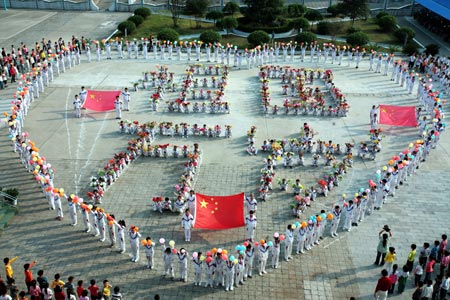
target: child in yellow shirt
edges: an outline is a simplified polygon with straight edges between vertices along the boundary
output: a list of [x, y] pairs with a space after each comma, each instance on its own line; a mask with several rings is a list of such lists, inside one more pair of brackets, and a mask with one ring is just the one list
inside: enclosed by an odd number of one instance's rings
[[103, 291], [102, 289], [103, 299], [106, 300], [110, 300], [111, 293], [111, 289], [112, 287], [109, 282], [108, 280], [104, 280], [103, 283]]
[[11, 259], [7, 257], [4, 258], [5, 270], [7, 281], [9, 284], [12, 278], [13, 280], [13, 271], [12, 266], [11, 264], [15, 262], [18, 258], [18, 256], [15, 257]]
[[385, 265], [384, 269], [386, 269], [389, 273], [392, 271], [392, 267], [393, 263], [394, 262], [396, 258], [396, 254], [395, 249], [394, 247], [389, 247], [389, 250], [386, 255], [384, 261]]

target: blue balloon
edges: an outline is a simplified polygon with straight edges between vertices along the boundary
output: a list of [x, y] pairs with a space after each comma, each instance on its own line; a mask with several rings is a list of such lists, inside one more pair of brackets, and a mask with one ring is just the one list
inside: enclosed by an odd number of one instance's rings
[[295, 224], [295, 227], [299, 227], [301, 225], [300, 222], [296, 221], [298, 222], [295, 222], [294, 226]]
[[230, 261], [234, 261], [235, 257], [234, 256], [230, 256], [229, 259]]
[[273, 245], [273, 242], [271, 241], [270, 241], [266, 244], [270, 247], [274, 246]]
[[240, 246], [239, 245], [235, 247], [235, 250], [238, 251], [240, 250]]
[[10, 134], [8, 136], [10, 140], [13, 136], [11, 135], [13, 134]]
[[244, 255], [245, 252], [242, 250], [238, 252], [242, 255]]

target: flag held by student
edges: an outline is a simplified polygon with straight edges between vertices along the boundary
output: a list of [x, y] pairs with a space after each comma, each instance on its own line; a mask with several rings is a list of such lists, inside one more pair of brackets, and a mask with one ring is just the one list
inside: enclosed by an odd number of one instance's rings
[[202, 229], [226, 229], [244, 226], [244, 193], [227, 196], [209, 196], [196, 193], [196, 198], [195, 223], [194, 227]]
[[106, 111], [114, 110], [114, 102], [117, 96], [120, 96], [121, 91], [107, 91], [91, 90], [87, 90], [86, 99], [82, 107], [90, 110], [103, 112]]
[[413, 127], [417, 126], [416, 111], [414, 106], [402, 106], [384, 105], [380, 105], [379, 108], [380, 113], [379, 120], [379, 124], [399, 126]]

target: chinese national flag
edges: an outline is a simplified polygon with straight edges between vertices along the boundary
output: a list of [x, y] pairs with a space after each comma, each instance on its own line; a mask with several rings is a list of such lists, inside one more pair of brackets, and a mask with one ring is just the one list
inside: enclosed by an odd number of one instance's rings
[[108, 111], [114, 109], [114, 102], [117, 96], [121, 95], [121, 91], [103, 91], [91, 90], [87, 90], [86, 99], [83, 105], [83, 109], [84, 108], [95, 111]]
[[413, 127], [417, 126], [415, 106], [401, 106], [383, 105], [379, 105], [380, 114], [379, 123], [381, 124], [401, 126], [409, 126]]
[[227, 196], [211, 196], [199, 194], [197, 192], [196, 197], [195, 224], [194, 228], [209, 229], [226, 229], [244, 226], [244, 193]]

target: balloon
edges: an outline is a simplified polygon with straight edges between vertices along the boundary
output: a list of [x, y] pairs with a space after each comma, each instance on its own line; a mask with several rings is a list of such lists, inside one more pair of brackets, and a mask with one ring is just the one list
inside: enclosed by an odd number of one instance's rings
[[236, 249], [234, 250], [239, 251], [240, 247], [239, 245], [234, 248]]
[[327, 214], [323, 213], [320, 215], [322, 219], [323, 221], [326, 217], [326, 215]]
[[322, 221], [322, 217], [319, 215], [317, 218], [318, 223], [319, 222]]
[[274, 246], [273, 245], [273, 242], [271, 241], [270, 241], [266, 244], [270, 247]]
[[295, 227], [299, 227], [300, 226], [300, 222], [296, 221], [298, 222], [295, 222], [294, 226], [295, 224]]
[[230, 261], [234, 261], [235, 258], [232, 254], [229, 258]]
[[213, 254], [216, 254], [217, 252], [217, 248], [214, 248], [211, 250]]
[[198, 257], [198, 253], [197, 252], [193, 252], [192, 256], [193, 258], [197, 258]]
[[279, 237], [279, 233], [277, 232], [275, 232], [273, 236], [275, 237], [273, 238], [278, 238]]
[[254, 242], [254, 246], [257, 247], [259, 246], [259, 243], [258, 242]]
[[200, 257], [200, 261], [204, 261], [205, 260], [205, 256], [201, 255]]
[[207, 257], [205, 261], [208, 263], [210, 263], [212, 261], [212, 257], [208, 256], [210, 257]]
[[222, 260], [225, 260], [225, 262], [228, 258], [228, 256], [226, 255], [222, 255]]
[[364, 192], [364, 188], [361, 187], [360, 190], [361, 193]]
[[160, 238], [159, 241], [160, 244], [164, 244], [165, 243], [165, 239], [164, 238]]
[[177, 254], [177, 250], [174, 248], [172, 251], [173, 254]]
[[222, 250], [222, 254], [227, 255], [228, 251], [227, 253], [227, 250]]
[[207, 251], [206, 254], [207, 257], [211, 257], [212, 256], [212, 252], [211, 251]]
[[233, 262], [234, 264], [238, 264], [238, 259], [234, 259]]
[[147, 241], [146, 240], [142, 240], [141, 242], [143, 246], [146, 246], [147, 245]]
[[285, 240], [285, 236], [283, 235], [281, 235], [280, 238], [281, 241]]
[[264, 238], [263, 240], [262, 238], [259, 243], [262, 244], [266, 243], [265, 242]]
[[[223, 249], [222, 251], [222, 248], [218, 248], [217, 251], [217, 253], [222, 253]], [[224, 252], [224, 254], [225, 254], [225, 253]]]
[[334, 216], [332, 215], [334, 214], [330, 213], [327, 215], [327, 219], [330, 220], [332, 220]]
[[243, 243], [243, 244], [246, 248], [249, 244], [247, 241]]
[[307, 222], [306, 221], [302, 221], [301, 226], [303, 228], [305, 228], [307, 226]]
[[383, 171], [387, 171], [388, 167], [387, 169], [387, 166], [383, 166], [382, 169]]
[[238, 254], [244, 255], [245, 252], [242, 250], [238, 252], [240, 253]]
[[169, 242], [169, 246], [174, 247], [175, 243], [176, 242], [172, 240], [170, 241]]

